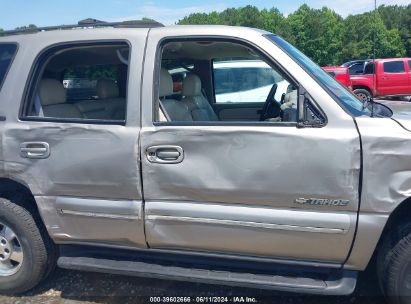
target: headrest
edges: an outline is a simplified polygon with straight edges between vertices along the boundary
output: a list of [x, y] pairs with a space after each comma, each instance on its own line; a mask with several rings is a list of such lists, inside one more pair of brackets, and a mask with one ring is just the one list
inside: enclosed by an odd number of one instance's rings
[[165, 68], [161, 68], [160, 74], [159, 93], [159, 97], [164, 97], [169, 96], [173, 94], [173, 81], [171, 76], [169, 72]]
[[99, 99], [102, 99], [115, 98], [119, 96], [119, 89], [117, 83], [110, 79], [99, 79], [97, 82], [96, 88]]
[[41, 104], [44, 106], [66, 103], [66, 92], [64, 87], [62, 83], [55, 79], [44, 78], [40, 82], [38, 92], [39, 98], [40, 96]]
[[200, 78], [196, 75], [191, 73], [186, 76], [187, 77], [183, 80], [183, 84], [182, 95], [185, 96], [198, 96], [202, 95], [201, 90], [202, 86]]

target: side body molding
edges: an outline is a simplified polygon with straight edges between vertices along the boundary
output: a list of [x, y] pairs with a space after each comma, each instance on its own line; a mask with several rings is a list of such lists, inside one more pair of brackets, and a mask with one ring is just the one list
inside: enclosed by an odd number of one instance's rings
[[102, 244], [144, 248], [146, 247], [144, 232], [142, 202], [129, 200], [106, 200], [85, 198], [63, 197], [36, 197], [41, 215], [43, 218], [50, 235], [56, 243], [79, 243]]
[[[280, 209], [264, 207], [259, 208], [248, 206], [229, 205], [225, 204], [150, 201], [146, 206], [145, 215], [147, 242], [154, 248], [175, 248], [206, 249], [212, 252], [228, 252], [232, 251], [245, 254], [252, 249], [255, 255], [263, 255], [267, 252], [272, 252], [273, 256], [287, 256], [291, 249], [277, 245], [285, 242], [283, 238], [288, 238], [291, 247], [305, 248], [303, 250], [291, 250], [295, 252], [301, 252], [301, 256], [295, 256], [294, 258], [314, 257], [316, 248], [325, 242], [333, 243], [337, 234], [350, 238], [353, 230], [356, 214], [355, 212], [338, 212], [306, 211], [299, 209]], [[325, 250], [323, 259], [332, 259]]]

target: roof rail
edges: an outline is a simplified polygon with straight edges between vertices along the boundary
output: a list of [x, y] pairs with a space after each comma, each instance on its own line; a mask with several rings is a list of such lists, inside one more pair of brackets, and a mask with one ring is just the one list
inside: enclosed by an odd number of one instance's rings
[[78, 24], [69, 25], [51, 26], [44, 27], [28, 28], [15, 30], [3, 31], [0, 35], [3, 36], [23, 34], [33, 33], [47, 31], [60, 30], [64, 30], [80, 28], [95, 28], [102, 27], [125, 28], [147, 28], [164, 27], [163, 24], [153, 20], [133, 20], [117, 22], [106, 22], [91, 18], [87, 18], [78, 22]]

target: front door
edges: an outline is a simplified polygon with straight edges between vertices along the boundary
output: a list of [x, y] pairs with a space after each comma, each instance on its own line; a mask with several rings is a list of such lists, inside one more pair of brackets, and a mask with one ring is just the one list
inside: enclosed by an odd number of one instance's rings
[[[171, 83], [164, 70], [171, 69], [167, 55], [175, 57], [177, 52], [168, 52], [174, 45], [163, 46], [162, 75], [159, 79], [160, 62], [156, 63], [158, 68], [153, 70], [153, 62], [146, 62], [145, 70], [159, 80], [160, 91], [151, 95], [152, 90], [151, 77], [146, 77], [143, 107], [143, 123], [141, 135], [142, 173], [144, 183], [146, 240], [151, 248], [161, 248], [208, 252], [341, 262], [346, 258], [353, 239], [358, 205], [358, 191], [360, 160], [360, 151], [358, 134], [352, 120], [332, 121], [320, 128], [298, 128], [293, 114], [296, 96], [301, 93], [297, 80], [288, 76], [283, 68], [263, 57], [257, 58], [266, 62], [271, 68], [266, 75], [274, 75], [271, 85], [281, 83], [286, 89], [282, 102], [273, 96], [270, 104], [279, 103], [289, 115], [268, 117], [263, 121], [183, 121], [158, 119], [149, 115], [159, 112], [157, 98], [161, 98], [163, 104], [176, 105], [172, 110], [184, 111], [183, 104], [190, 104], [190, 98], [181, 95], [181, 101], [165, 95], [172, 90]], [[251, 61], [256, 59], [257, 50], [253, 52], [253, 46], [222, 41], [190, 43], [182, 40], [178, 45], [185, 57], [190, 56], [183, 48], [189, 49], [197, 59], [203, 54], [205, 60], [211, 56], [222, 58], [217, 50], [224, 50], [224, 55], [231, 58], [241, 53], [243, 61], [248, 52]], [[153, 39], [146, 52], [153, 54], [157, 46]], [[252, 83], [257, 83], [262, 79], [248, 79]], [[213, 45], [205, 52], [202, 47]], [[287, 66], [287, 62], [282, 61], [282, 66]]]

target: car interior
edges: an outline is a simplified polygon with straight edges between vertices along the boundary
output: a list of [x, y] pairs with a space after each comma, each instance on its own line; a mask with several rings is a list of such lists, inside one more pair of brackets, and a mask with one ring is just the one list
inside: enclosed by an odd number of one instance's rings
[[207, 41], [195, 40], [193, 41], [175, 41], [164, 44], [162, 50], [161, 68], [159, 74], [159, 120], [173, 122], [208, 122], [212, 121], [267, 122], [297, 122], [297, 87], [285, 74], [280, 68], [275, 66], [254, 50], [249, 47], [239, 43], [224, 41]]
[[48, 57], [39, 79], [31, 104], [28, 116], [44, 118], [83, 119], [118, 121], [124, 121], [126, 114], [126, 96], [128, 61], [128, 44], [117, 44], [115, 45], [104, 45], [88, 47], [77, 47], [57, 51]]
[[[219, 121], [242, 122], [282, 122], [293, 123], [297, 122], [297, 87], [280, 68], [253, 49], [240, 43], [225, 41], [186, 41], [165, 43], [162, 48], [161, 68], [159, 72], [159, 86], [158, 93], [159, 103], [157, 120], [161, 122], [215, 122]], [[126, 96], [129, 50], [128, 44], [123, 43], [79, 46], [54, 50], [48, 54], [41, 69], [26, 113], [28, 117], [111, 121], [124, 123], [126, 115]]]

